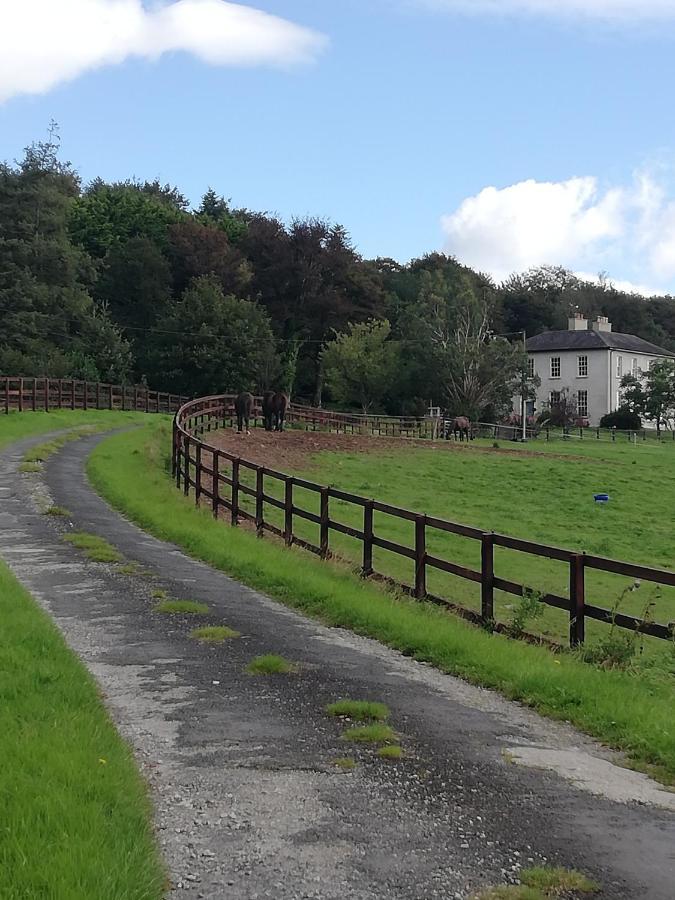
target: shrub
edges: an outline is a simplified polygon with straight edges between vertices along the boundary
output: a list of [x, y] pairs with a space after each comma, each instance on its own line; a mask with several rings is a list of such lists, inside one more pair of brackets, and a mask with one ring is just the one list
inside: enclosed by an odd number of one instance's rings
[[642, 422], [640, 416], [626, 407], [622, 407], [617, 410], [602, 417], [600, 421], [600, 427], [605, 428], [615, 428], [619, 430], [630, 430], [634, 431], [639, 430], [642, 426]]

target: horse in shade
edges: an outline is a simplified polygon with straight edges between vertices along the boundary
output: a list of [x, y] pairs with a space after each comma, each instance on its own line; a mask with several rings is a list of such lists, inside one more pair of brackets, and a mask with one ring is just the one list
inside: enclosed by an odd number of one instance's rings
[[274, 394], [272, 405], [273, 403], [274, 423], [274, 429], [279, 432], [283, 432], [285, 419], [290, 403], [289, 397], [286, 393], [278, 392]]
[[254, 407], [254, 396], [249, 392], [242, 392], [236, 398], [234, 403], [237, 420], [237, 432], [242, 434], [243, 426], [245, 425], [246, 434], [250, 434], [250, 419], [252, 418]]
[[276, 396], [275, 392], [269, 390], [264, 392], [262, 400], [262, 410], [265, 430], [270, 431], [274, 430], [275, 410], [274, 400]]
[[465, 441], [463, 440], [469, 441], [473, 436], [471, 422], [466, 416], [459, 416], [454, 418], [451, 423], [450, 430], [453, 434], [456, 440]]

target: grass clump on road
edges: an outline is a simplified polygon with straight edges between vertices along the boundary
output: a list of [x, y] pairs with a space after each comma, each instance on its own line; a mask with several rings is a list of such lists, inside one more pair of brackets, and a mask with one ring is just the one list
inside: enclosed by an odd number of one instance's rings
[[67, 518], [71, 516], [70, 511], [64, 508], [57, 505], [51, 505], [44, 510], [44, 514], [48, 516], [59, 517], [63, 517]]
[[383, 759], [392, 760], [400, 760], [403, 756], [403, 751], [400, 745], [388, 745], [378, 749], [377, 756]]
[[672, 715], [675, 693], [672, 681], [642, 678], [625, 671], [599, 669], [567, 654], [553, 655], [546, 648], [513, 641], [477, 628], [433, 606], [390, 593], [378, 584], [367, 582], [343, 568], [327, 564], [298, 549], [288, 549], [261, 539], [243, 529], [230, 528], [213, 519], [208, 508], [196, 509], [193, 498], [185, 498], [169, 477], [171, 432], [151, 423], [150, 427], [108, 438], [95, 449], [88, 462], [88, 474], [94, 485], [109, 502], [155, 536], [182, 546], [188, 554], [226, 572], [232, 577], [330, 625], [346, 627], [475, 684], [492, 688], [553, 718], [569, 721], [616, 749], [626, 751], [637, 767], [649, 768], [666, 783], [675, 783], [675, 719]]
[[105, 540], [96, 535], [85, 532], [74, 532], [63, 536], [63, 540], [83, 551], [87, 558], [92, 561], [104, 563], [111, 563], [120, 562], [124, 559], [122, 555], [118, 550]]
[[331, 716], [348, 718], [357, 721], [385, 721], [389, 716], [390, 712], [387, 706], [382, 703], [369, 701], [341, 700], [326, 706], [326, 712]]
[[153, 610], [158, 613], [169, 614], [200, 615], [208, 614], [210, 610], [207, 604], [189, 600], [175, 600], [167, 599], [162, 600], [153, 607]]
[[355, 759], [351, 757], [341, 757], [337, 758], [333, 761], [333, 765], [340, 769], [344, 771], [353, 771], [357, 767], [357, 763]]
[[527, 869], [523, 869], [520, 873], [521, 884], [517, 885], [499, 886], [490, 888], [476, 896], [473, 900], [549, 900], [553, 898], [569, 896], [576, 894], [593, 894], [599, 890], [599, 886], [580, 872], [560, 867], [535, 867]]
[[37, 473], [42, 471], [42, 465], [38, 462], [25, 461], [20, 464], [18, 471], [23, 474]]
[[364, 743], [381, 743], [392, 742], [397, 739], [397, 735], [390, 726], [380, 723], [374, 723], [369, 725], [351, 728], [345, 731], [342, 736], [343, 740], [351, 742]]
[[240, 637], [240, 633], [226, 626], [205, 626], [207, 627], [197, 628], [192, 630], [189, 637], [204, 643], [220, 643], [232, 639]]
[[290, 674], [295, 673], [299, 670], [297, 664], [290, 661], [281, 656], [273, 654], [268, 654], [254, 658], [245, 669], [250, 674], [258, 675], [281, 674]]
[[0, 829], [0, 866], [3, 900], [22, 900], [39, 897], [162, 900], [166, 876], [153, 837], [151, 810], [146, 788], [136, 768], [131, 750], [117, 733], [102, 704], [96, 683], [75, 655], [67, 647], [58, 630], [0, 562], [0, 706], [3, 724], [0, 730], [0, 796], [2, 800], [2, 823]]

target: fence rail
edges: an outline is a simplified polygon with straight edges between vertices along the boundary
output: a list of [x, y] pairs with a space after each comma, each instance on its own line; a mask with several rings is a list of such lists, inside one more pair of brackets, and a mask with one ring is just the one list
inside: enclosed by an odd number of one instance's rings
[[[362, 546], [361, 571], [365, 577], [374, 577], [393, 583], [415, 598], [440, 604], [476, 623], [506, 629], [494, 620], [494, 597], [496, 589], [520, 597], [528, 592], [527, 586], [500, 578], [495, 571], [495, 547], [566, 562], [569, 572], [569, 596], [546, 594], [540, 597], [542, 603], [566, 611], [569, 616], [569, 640], [571, 647], [584, 643], [586, 618], [611, 624], [669, 641], [675, 636], [675, 623], [660, 624], [586, 603], [586, 571], [597, 570], [675, 587], [675, 572], [586, 554], [495, 533], [430, 516], [306, 480], [262, 466], [208, 444], [202, 436], [228, 423], [232, 410], [232, 396], [222, 395], [187, 402], [176, 414], [173, 427], [172, 470], [176, 485], [187, 497], [192, 489], [198, 506], [206, 497], [216, 518], [225, 510], [233, 526], [242, 520], [251, 521], [260, 537], [267, 531], [283, 539], [288, 546], [295, 544], [324, 558], [329, 557], [332, 531], [357, 539]], [[480, 614], [427, 592], [427, 570], [436, 569], [480, 585]], [[428, 538], [435, 531], [455, 533], [480, 543], [480, 569], [471, 569], [427, 552]], [[411, 582], [401, 583], [373, 569], [373, 548], [381, 548], [412, 562]], [[413, 538], [411, 547], [386, 539], [374, 531], [374, 512], [413, 524]], [[359, 507], [362, 525], [357, 528], [344, 524], [331, 516], [331, 499]], [[294, 522], [299, 518], [319, 526], [319, 543], [314, 543], [294, 534]], [[320, 495], [320, 514], [298, 505], [295, 487]], [[283, 529], [266, 520], [267, 506], [283, 512]], [[269, 480], [283, 484], [283, 500], [270, 493]], [[255, 473], [255, 488], [241, 482], [242, 469]], [[255, 514], [242, 507], [242, 495], [255, 500]]]
[[174, 413], [188, 400], [184, 396], [150, 390], [144, 387], [116, 385], [68, 379], [31, 378], [0, 376], [0, 411], [8, 414], [12, 411], [49, 411], [57, 409], [83, 410], [92, 409], [104, 409], [130, 411]]

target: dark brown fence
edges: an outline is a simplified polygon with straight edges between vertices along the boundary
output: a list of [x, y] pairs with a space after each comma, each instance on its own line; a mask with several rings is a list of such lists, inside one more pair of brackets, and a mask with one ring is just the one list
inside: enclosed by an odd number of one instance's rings
[[[362, 546], [361, 572], [364, 576], [384, 579], [420, 600], [427, 600], [449, 608], [475, 623], [503, 628], [494, 622], [494, 594], [497, 589], [516, 596], [522, 596], [529, 590], [525, 585], [500, 578], [495, 572], [495, 548], [502, 547], [522, 553], [564, 562], [569, 569], [569, 597], [549, 593], [539, 597], [543, 603], [569, 613], [569, 642], [573, 647], [584, 642], [586, 619], [592, 619], [667, 640], [674, 639], [675, 623], [660, 624], [586, 603], [585, 573], [589, 570], [599, 570], [661, 585], [675, 586], [675, 573], [522, 540], [425, 515], [295, 477], [254, 463], [209, 445], [202, 435], [230, 423], [232, 397], [215, 396], [188, 402], [176, 415], [173, 428], [172, 471], [177, 485], [187, 496], [192, 488], [197, 505], [207, 500], [216, 518], [226, 511], [233, 526], [245, 519], [253, 524], [260, 537], [267, 531], [283, 539], [288, 546], [296, 544], [324, 558], [329, 557], [331, 532], [337, 532], [356, 539]], [[480, 614], [427, 592], [427, 574], [430, 568], [480, 584], [481, 603]], [[431, 532], [450, 532], [478, 542], [480, 546], [480, 569], [471, 569], [427, 552], [427, 537]], [[386, 573], [377, 573], [373, 567], [373, 548], [380, 548], [410, 560], [411, 578], [409, 583], [394, 582]], [[375, 512], [412, 523], [414, 535], [413, 546], [409, 547], [386, 539], [376, 533], [373, 525]], [[331, 499], [360, 508], [362, 527], [356, 529], [331, 517]], [[294, 523], [298, 518], [318, 525], [319, 543], [308, 542], [294, 534]], [[300, 507], [293, 492], [296, 487], [315, 493], [319, 499], [319, 514]], [[269, 506], [283, 512], [283, 529], [267, 521], [265, 513]], [[283, 500], [269, 492], [269, 480], [283, 486]], [[243, 507], [242, 497], [252, 497], [255, 507], [254, 515]], [[243, 471], [255, 473], [255, 488], [243, 482]]]
[[7, 414], [11, 411], [48, 411], [56, 409], [84, 410], [91, 409], [104, 409], [129, 411], [175, 413], [188, 398], [178, 395], [153, 391], [143, 387], [115, 385], [84, 381], [43, 378], [29, 378], [0, 376], [0, 411]]

